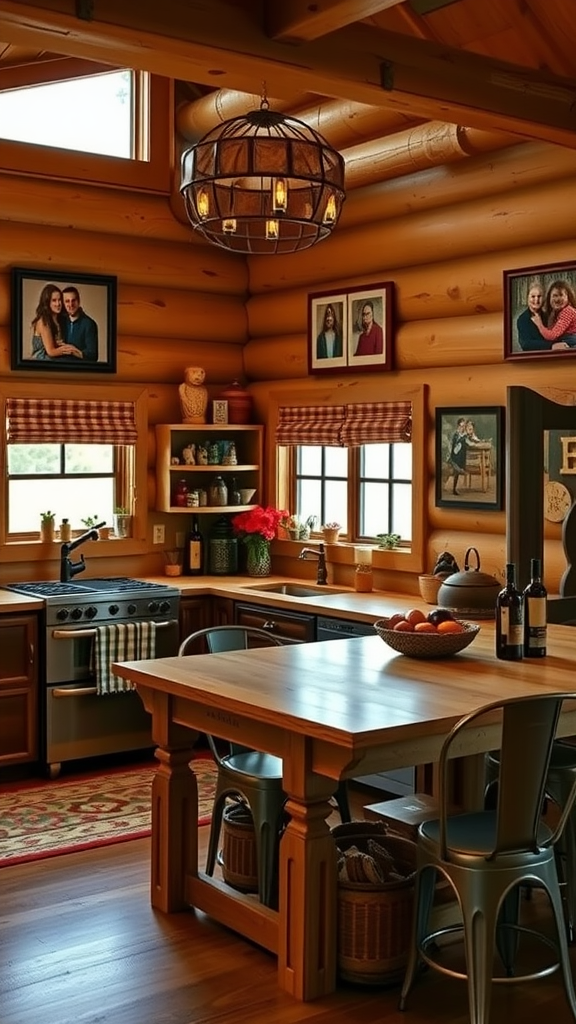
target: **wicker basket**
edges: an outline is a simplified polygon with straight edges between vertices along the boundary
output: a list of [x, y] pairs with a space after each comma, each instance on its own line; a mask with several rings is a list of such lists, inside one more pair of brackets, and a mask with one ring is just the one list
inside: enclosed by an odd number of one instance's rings
[[374, 622], [374, 628], [383, 641], [395, 651], [408, 657], [428, 659], [449, 657], [463, 650], [471, 644], [481, 628], [476, 624], [457, 620], [463, 628], [460, 633], [431, 633], [407, 631], [403, 632], [388, 628], [388, 619], [381, 619]]
[[258, 892], [257, 857], [254, 825], [250, 809], [243, 803], [234, 802], [226, 805], [224, 810], [222, 831], [223, 837], [222, 853], [220, 859], [223, 879], [228, 884], [239, 891], [246, 893]]
[[431, 574], [422, 574], [418, 578], [420, 593], [424, 601], [429, 604], [433, 605], [437, 605], [437, 597], [439, 589], [443, 581], [441, 577]]
[[380, 884], [343, 882], [338, 882], [338, 947], [337, 954], [339, 974], [344, 980], [365, 985], [390, 985], [403, 979], [411, 939], [416, 855], [416, 845], [409, 840], [390, 832], [382, 822], [357, 821], [334, 827], [332, 833], [339, 850], [343, 851], [353, 845], [363, 852], [368, 852], [368, 839], [374, 839], [392, 854], [397, 866], [407, 876], [401, 881], [393, 881]]

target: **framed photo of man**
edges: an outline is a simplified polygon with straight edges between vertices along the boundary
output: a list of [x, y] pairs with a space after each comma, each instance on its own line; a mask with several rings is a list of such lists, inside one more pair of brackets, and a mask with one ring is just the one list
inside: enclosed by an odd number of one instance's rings
[[348, 366], [356, 370], [388, 370], [392, 368], [393, 295], [393, 282], [384, 282], [379, 284], [351, 289], [348, 294]]
[[555, 264], [535, 266], [504, 271], [504, 359], [523, 359], [547, 357], [564, 357], [576, 354], [576, 263], [563, 262]]
[[40, 269], [11, 268], [11, 315], [12, 329], [11, 370], [27, 370], [66, 373], [112, 373], [116, 371], [117, 278], [110, 276], [85, 274], [74, 271], [56, 271]]
[[331, 372], [340, 370], [347, 365], [347, 305], [346, 294], [339, 291], [316, 293], [308, 296], [308, 365], [310, 373]]

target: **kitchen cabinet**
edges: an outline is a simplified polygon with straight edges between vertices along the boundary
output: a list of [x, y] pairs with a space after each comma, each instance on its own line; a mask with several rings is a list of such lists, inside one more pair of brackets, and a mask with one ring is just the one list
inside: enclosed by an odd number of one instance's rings
[[0, 648], [2, 655], [0, 662], [0, 767], [38, 760], [38, 622], [36, 614], [6, 614], [0, 616]]
[[[263, 447], [263, 426], [257, 425], [158, 424], [156, 428], [157, 456], [156, 465], [157, 511], [201, 515], [209, 513], [235, 513], [245, 510], [261, 499]], [[185, 479], [189, 493], [195, 490], [203, 490], [208, 492], [213, 479], [219, 475], [223, 477], [230, 495], [232, 478], [236, 479], [238, 489], [254, 491], [249, 503], [238, 505], [183, 507], [174, 504], [174, 495], [179, 481]], [[222, 462], [198, 465], [197, 455], [200, 447], [209, 449], [218, 444], [221, 457], [227, 457], [223, 453], [230, 444], [234, 445], [237, 460], [236, 464], [226, 464]], [[185, 458], [195, 458], [195, 463], [186, 462]], [[183, 449], [188, 449], [185, 457]]]
[[180, 643], [194, 632], [207, 627], [213, 625], [211, 613], [212, 599], [208, 596], [200, 596], [196, 597], [183, 597], [180, 602], [179, 617], [179, 631]]
[[286, 644], [311, 642], [316, 640], [316, 616], [309, 614], [284, 611], [276, 608], [268, 608], [258, 605], [253, 605], [237, 602], [235, 606], [235, 620], [236, 624], [263, 629]]

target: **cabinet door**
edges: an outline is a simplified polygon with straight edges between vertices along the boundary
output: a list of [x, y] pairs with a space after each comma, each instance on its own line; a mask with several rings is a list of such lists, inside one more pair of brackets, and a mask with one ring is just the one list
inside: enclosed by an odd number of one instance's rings
[[237, 603], [235, 607], [235, 619], [237, 624], [264, 629], [274, 636], [281, 639], [286, 643], [298, 643], [311, 642], [316, 639], [316, 617], [312, 615], [302, 614], [280, 611], [275, 608], [267, 608], [263, 606], [255, 606]]
[[0, 617], [0, 649], [2, 653], [0, 660], [0, 766], [38, 760], [38, 705], [37, 650], [38, 626], [36, 616], [24, 616], [9, 615]]
[[181, 599], [179, 615], [180, 639], [180, 643], [197, 630], [205, 628], [213, 624], [211, 620], [211, 610], [212, 598], [205, 596], [197, 597], [185, 597]]

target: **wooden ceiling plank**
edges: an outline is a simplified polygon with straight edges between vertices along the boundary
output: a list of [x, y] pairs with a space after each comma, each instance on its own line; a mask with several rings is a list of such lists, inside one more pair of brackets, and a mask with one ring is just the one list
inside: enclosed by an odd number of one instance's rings
[[[118, 6], [116, 0], [99, 0], [100, 21], [83, 22], [70, 16], [13, 0], [4, 0], [0, 6], [0, 37], [28, 45], [150, 71], [166, 77], [249, 92], [265, 80], [268, 94], [282, 97], [286, 91], [303, 91], [391, 108], [413, 117], [458, 122], [467, 126], [512, 132], [576, 148], [576, 126], [572, 110], [576, 97], [576, 82], [499, 63], [471, 53], [397, 34], [393, 35], [358, 25], [333, 33], [329, 39], [292, 48], [268, 39], [243, 12], [212, 0], [189, 0], [184, 13], [178, 0], [164, 0], [161, 10], [150, 0], [143, 0], [137, 9]], [[390, 71], [386, 90], [382, 83], [382, 68], [388, 64]]]
[[307, 0], [284, 0], [283, 4], [275, 0], [265, 0], [265, 23], [268, 36], [276, 41], [293, 44], [298, 44], [319, 38], [353, 23], [399, 4], [403, 0], [325, 0], [321, 3], [312, 4]]

